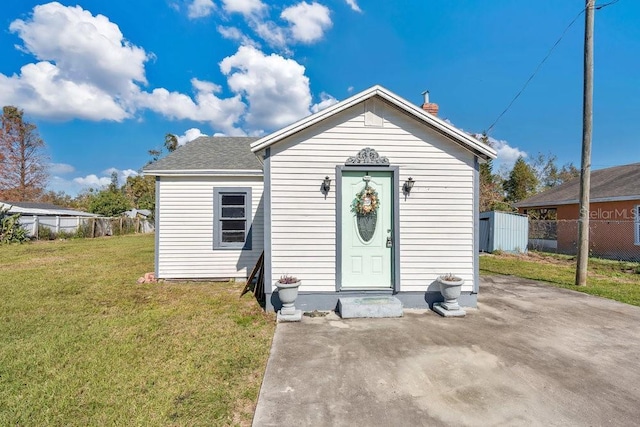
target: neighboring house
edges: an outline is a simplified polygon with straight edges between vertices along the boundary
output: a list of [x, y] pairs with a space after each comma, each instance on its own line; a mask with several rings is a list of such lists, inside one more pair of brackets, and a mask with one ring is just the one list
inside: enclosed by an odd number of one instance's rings
[[0, 201], [0, 208], [9, 208], [9, 213], [14, 214], [18, 213], [24, 216], [34, 215], [39, 216], [47, 216], [54, 217], [58, 216], [63, 217], [95, 217], [95, 214], [62, 207], [48, 203], [26, 202], [20, 202]]
[[[590, 251], [591, 255], [617, 259], [640, 260], [640, 163], [626, 165], [597, 170], [591, 172], [591, 182], [589, 216], [590, 222]], [[520, 213], [529, 213], [533, 210], [546, 212], [555, 210], [557, 221], [557, 252], [575, 254], [577, 246], [577, 221], [579, 217], [579, 177], [563, 184], [538, 194], [515, 204]]]
[[30, 235], [37, 235], [37, 231], [38, 225], [46, 226], [55, 232], [75, 232], [80, 225], [86, 218], [97, 217], [97, 215], [91, 213], [80, 211], [58, 206], [48, 203], [0, 201], [0, 208], [8, 208], [8, 212], [12, 214], [20, 214], [20, 222], [23, 227], [28, 230]]
[[[146, 174], [156, 175], [156, 275], [160, 278], [245, 278], [264, 249], [265, 290], [268, 309], [279, 305], [273, 284], [282, 275], [294, 275], [303, 281], [296, 304], [304, 310], [335, 309], [339, 296], [396, 295], [406, 307], [424, 307], [440, 298], [435, 278], [450, 271], [466, 279], [460, 303], [475, 307], [479, 283], [478, 251], [479, 247], [478, 213], [479, 163], [496, 156], [495, 150], [433, 115], [435, 104], [425, 104], [422, 109], [379, 86], [375, 86], [260, 139], [244, 138], [199, 138], [143, 169]], [[377, 192], [379, 204], [376, 223], [367, 230], [350, 210], [355, 198], [367, 186]]]

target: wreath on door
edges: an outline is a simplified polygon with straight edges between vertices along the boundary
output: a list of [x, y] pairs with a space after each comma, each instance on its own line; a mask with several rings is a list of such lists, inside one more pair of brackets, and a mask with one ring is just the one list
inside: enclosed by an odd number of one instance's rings
[[377, 211], [379, 207], [380, 201], [378, 194], [372, 187], [365, 185], [364, 189], [357, 193], [351, 205], [351, 211], [355, 213], [357, 229], [360, 236], [365, 242], [371, 241], [375, 232], [377, 220]]
[[375, 189], [367, 185], [358, 193], [356, 195], [351, 205], [351, 211], [357, 215], [367, 216], [376, 213], [379, 207], [379, 203], [380, 203], [378, 194]]

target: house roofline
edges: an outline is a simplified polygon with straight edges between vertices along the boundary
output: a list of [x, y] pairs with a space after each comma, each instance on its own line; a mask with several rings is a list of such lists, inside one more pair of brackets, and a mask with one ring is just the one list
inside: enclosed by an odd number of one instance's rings
[[263, 176], [263, 171], [259, 170], [143, 170], [143, 174], [154, 176], [220, 176], [224, 177], [233, 176], [243, 177], [250, 176]]
[[[520, 203], [513, 205], [518, 208], [525, 208], [538, 207], [542, 208], [547, 207], [551, 207], [565, 205], [578, 204], [580, 200], [576, 199], [566, 200], [557, 202], [553, 202], [535, 203], [531, 202], [522, 204]], [[590, 203], [600, 203], [609, 202], [626, 201], [630, 201], [637, 200], [640, 204], [640, 195], [628, 195], [626, 196], [604, 197], [590, 199]]]
[[389, 102], [393, 105], [423, 121], [430, 127], [442, 134], [459, 143], [483, 159], [493, 159], [497, 158], [497, 152], [491, 147], [466, 134], [443, 120], [426, 112], [417, 106], [379, 85], [376, 85], [316, 113], [306, 117], [294, 123], [251, 143], [251, 149], [255, 153], [268, 147], [329, 117], [345, 110], [365, 100], [377, 95]]

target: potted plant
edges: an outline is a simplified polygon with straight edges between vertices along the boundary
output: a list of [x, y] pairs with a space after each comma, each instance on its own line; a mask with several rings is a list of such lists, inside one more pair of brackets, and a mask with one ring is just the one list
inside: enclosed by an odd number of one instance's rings
[[301, 311], [296, 309], [294, 304], [298, 294], [298, 289], [302, 281], [290, 275], [282, 275], [275, 284], [278, 290], [279, 298], [282, 304], [281, 309], [278, 314], [278, 318], [281, 320], [300, 320], [301, 316]]
[[447, 273], [440, 276], [436, 279], [441, 293], [444, 299], [444, 302], [438, 303], [436, 308], [440, 307], [450, 312], [465, 312], [459, 307], [458, 299], [461, 293], [461, 288], [464, 283], [463, 279], [451, 273]]

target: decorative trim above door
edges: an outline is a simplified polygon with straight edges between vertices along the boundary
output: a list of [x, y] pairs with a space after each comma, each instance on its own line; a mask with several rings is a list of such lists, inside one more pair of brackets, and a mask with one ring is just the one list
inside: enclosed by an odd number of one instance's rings
[[388, 157], [380, 156], [374, 148], [367, 147], [360, 150], [356, 156], [349, 157], [346, 161], [344, 165], [361, 166], [389, 166], [390, 164]]

